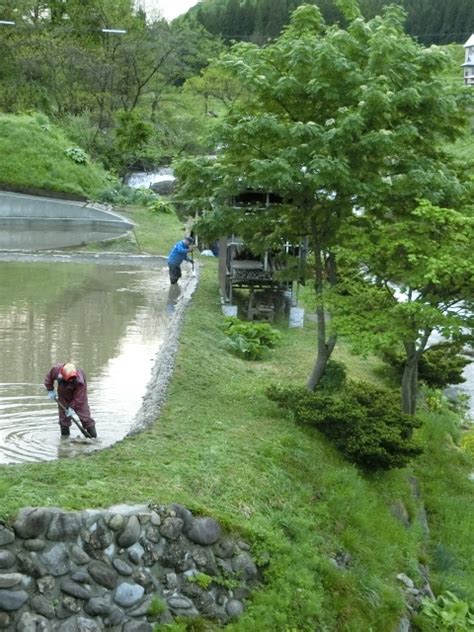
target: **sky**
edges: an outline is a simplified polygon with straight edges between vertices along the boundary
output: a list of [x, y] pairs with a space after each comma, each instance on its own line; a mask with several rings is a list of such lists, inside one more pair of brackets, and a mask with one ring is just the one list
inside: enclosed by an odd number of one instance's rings
[[198, 0], [137, 0], [137, 3], [144, 7], [146, 12], [151, 18], [158, 17], [158, 13], [167, 20], [171, 20], [188, 10], [198, 2]]

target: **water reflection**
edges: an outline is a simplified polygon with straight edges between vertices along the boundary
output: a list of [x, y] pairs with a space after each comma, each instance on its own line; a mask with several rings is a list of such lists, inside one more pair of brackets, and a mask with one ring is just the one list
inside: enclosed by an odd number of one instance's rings
[[31, 251], [46, 250], [84, 245], [89, 243], [105, 241], [121, 237], [131, 230], [132, 225], [125, 222], [80, 220], [38, 218], [30, 219], [4, 219], [0, 218], [0, 248], [6, 250], [26, 250]]
[[170, 316], [174, 313], [176, 306], [178, 300], [181, 293], [181, 288], [178, 284], [170, 285], [168, 295], [166, 309], [168, 315]]
[[[50, 460], [59, 457], [68, 457], [109, 445], [125, 436], [139, 408], [151, 374], [156, 355], [164, 341], [170, 304], [168, 269], [146, 270], [130, 267], [75, 264], [0, 263], [0, 338], [3, 344], [0, 359], [0, 462], [6, 463]], [[97, 423], [100, 443], [60, 440], [56, 405], [48, 399], [42, 383], [45, 374], [54, 363], [69, 360], [84, 368], [88, 379], [91, 412]], [[71, 436], [79, 435], [78, 429], [72, 426]]]
[[32, 251], [67, 247], [116, 238], [133, 229], [133, 224], [116, 213], [93, 205], [66, 200], [54, 199], [0, 191], [0, 248], [8, 250], [27, 250]]

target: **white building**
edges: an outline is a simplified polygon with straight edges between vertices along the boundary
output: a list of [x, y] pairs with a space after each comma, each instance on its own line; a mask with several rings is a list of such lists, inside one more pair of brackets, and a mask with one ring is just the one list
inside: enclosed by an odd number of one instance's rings
[[467, 85], [474, 85], [474, 33], [467, 41], [464, 45], [465, 51], [465, 60], [462, 66], [464, 69], [464, 83]]

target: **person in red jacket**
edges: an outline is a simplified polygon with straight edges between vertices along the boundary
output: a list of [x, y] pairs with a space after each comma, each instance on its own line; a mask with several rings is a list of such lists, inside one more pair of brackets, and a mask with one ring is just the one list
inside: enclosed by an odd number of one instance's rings
[[[91, 416], [88, 401], [86, 376], [82, 369], [76, 368], [74, 364], [68, 362], [54, 365], [45, 377], [44, 384], [48, 392], [48, 396], [53, 400], [58, 401], [59, 422], [60, 426], [61, 436], [70, 436], [71, 418], [81, 423], [91, 437], [96, 438], [97, 434], [94, 420]], [[55, 388], [55, 381], [57, 385], [57, 391]]]

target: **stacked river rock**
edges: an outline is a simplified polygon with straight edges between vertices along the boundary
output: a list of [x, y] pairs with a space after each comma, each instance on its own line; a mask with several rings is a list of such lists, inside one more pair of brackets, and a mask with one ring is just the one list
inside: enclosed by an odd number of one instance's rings
[[0, 524], [0, 629], [19, 632], [89, 632], [108, 629], [124, 632], [152, 632], [154, 625], [169, 623], [176, 617], [208, 617], [224, 623], [242, 614], [245, 600], [258, 582], [258, 570], [249, 553], [250, 547], [244, 542], [222, 535], [219, 524], [210, 517], [194, 517], [188, 509], [177, 504], [168, 506], [115, 506], [105, 510], [87, 510], [80, 512], [67, 512], [54, 508], [23, 508], [11, 526]]

